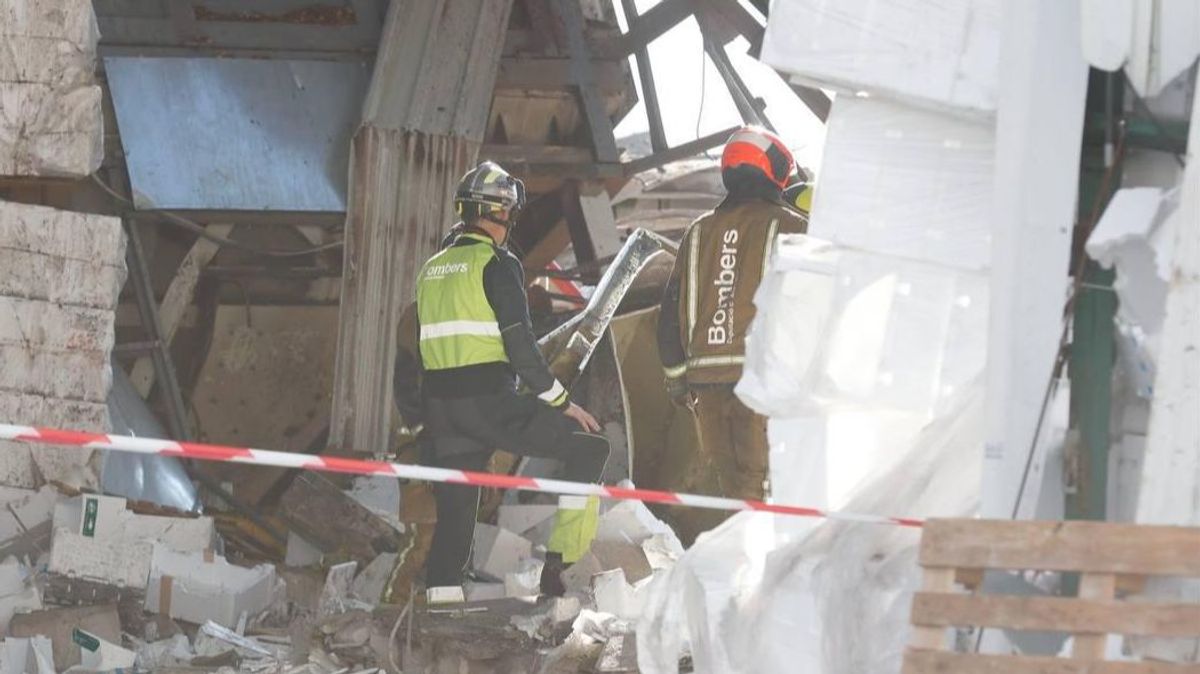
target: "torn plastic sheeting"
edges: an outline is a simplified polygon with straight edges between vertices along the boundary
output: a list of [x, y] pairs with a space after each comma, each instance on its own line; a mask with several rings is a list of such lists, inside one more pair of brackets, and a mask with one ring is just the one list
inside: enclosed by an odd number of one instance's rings
[[1164, 315], [1171, 254], [1174, 241], [1178, 193], [1149, 187], [1119, 189], [1106, 208], [1097, 226], [1088, 239], [1086, 246], [1087, 254], [1107, 269], [1117, 268], [1117, 277], [1113, 286], [1120, 300], [1118, 311], [1128, 322], [1139, 326], [1148, 333], [1155, 334], [1160, 332]]
[[762, 61], [802, 82], [835, 88], [846, 95], [864, 91], [956, 111], [985, 114], [997, 109], [1000, 28], [1003, 3], [998, 0], [973, 0], [949, 3], [924, 0], [778, 0], [771, 5], [762, 52]]
[[[201, 504], [197, 491], [178, 458], [107, 451], [103, 455], [100, 480], [101, 489], [106, 493], [138, 501], [145, 501], [184, 512], [200, 512]], [[107, 402], [113, 434], [159, 438], [167, 437], [166, 432], [131, 383], [123, 368], [113, 363], [113, 382]]]
[[[1188, 150], [1191, 160], [1187, 164], [1179, 213], [1181, 226], [1177, 228], [1159, 356], [1161, 363], [1156, 376], [1136, 517], [1137, 523], [1200, 526], [1200, 454], [1194, 450], [1200, 445], [1200, 426], [1196, 422], [1195, 410], [1200, 408], [1200, 238], [1194, 230], [1200, 220], [1200, 146], [1200, 87], [1194, 94]], [[1197, 662], [1200, 651], [1200, 640], [1167, 640], [1149, 639], [1147, 643], [1133, 643], [1137, 654], [1162, 659]], [[1153, 594], [1193, 602], [1200, 594], [1200, 582], [1193, 579], [1164, 579], [1159, 586], [1150, 588]]]
[[760, 413], [779, 418], [820, 411], [828, 404], [857, 406], [867, 410], [890, 409], [927, 415], [941, 409], [969, 381], [981, 371], [985, 359], [988, 297], [986, 277], [950, 268], [846, 248], [804, 235], [781, 235], [767, 273], [755, 296], [756, 313], [743, 376], [736, 390], [741, 399]]
[[[812, 674], [868, 674], [897, 671], [909, 633], [909, 604], [920, 579], [917, 561], [918, 534], [900, 529], [823, 521], [805, 530], [775, 529], [771, 517], [743, 512], [700, 538], [675, 567], [653, 582], [638, 628], [639, 666], [645, 674], [676, 674], [680, 653], [690, 649], [696, 672], [731, 674], [767, 672], [804, 672]], [[982, 384], [977, 380], [966, 385], [946, 411], [924, 429], [912, 446], [897, 454], [856, 492], [849, 502], [856, 512], [904, 512], [919, 516], [971, 516], [978, 510], [984, 416]]]

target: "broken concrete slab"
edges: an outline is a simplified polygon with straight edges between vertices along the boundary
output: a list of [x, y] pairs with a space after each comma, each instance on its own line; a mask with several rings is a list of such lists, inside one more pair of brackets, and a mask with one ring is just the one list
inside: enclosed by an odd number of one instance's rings
[[73, 639], [74, 630], [80, 629], [111, 642], [120, 642], [122, 627], [115, 603], [103, 605], [73, 608], [57, 608], [16, 615], [11, 622], [9, 632], [10, 636], [27, 637], [46, 636], [52, 641], [55, 666], [59, 672], [81, 663], [80, 649]]
[[383, 553], [370, 563], [354, 580], [350, 588], [352, 595], [369, 604], [376, 604], [380, 602], [387, 588], [400, 557], [398, 553]]
[[155, 545], [161, 544], [174, 551], [197, 553], [212, 547], [215, 531], [212, 519], [207, 517], [186, 518], [140, 515], [126, 509], [124, 498], [87, 495], [61, 502], [55, 508], [54, 524], [55, 530], [48, 570], [54, 573], [108, 583], [121, 587], [145, 589]]
[[633, 587], [626, 580], [623, 569], [617, 568], [594, 575], [591, 580], [596, 609], [600, 612], [614, 615], [625, 620], [635, 620], [641, 615], [641, 608]]
[[594, 666], [594, 673], [599, 674], [633, 674], [638, 673], [636, 633], [616, 634], [606, 641]]
[[549, 537], [549, 533], [558, 509], [556, 505], [534, 504], [503, 504], [498, 507], [497, 516], [497, 526], [539, 543], [536, 537], [528, 535], [531, 530], [544, 526], [546, 534], [539, 542], [545, 543]]
[[598, 574], [616, 569], [622, 570], [628, 583], [636, 583], [650, 576], [653, 570], [642, 548], [636, 544], [596, 540], [587, 554], [562, 573], [562, 580], [568, 590], [577, 592], [590, 590], [592, 577]]
[[157, 624], [156, 616], [147, 616], [143, 610], [145, 587], [124, 588], [105, 583], [75, 578], [55, 573], [47, 573], [43, 592], [45, 604], [67, 608], [83, 608], [111, 604], [116, 604], [122, 628], [133, 635], [146, 635], [149, 639], [158, 638], [158, 634], [169, 635], [174, 623]]
[[288, 567], [297, 568], [315, 566], [319, 565], [324, 557], [321, 550], [294, 532], [289, 530], [286, 549], [285, 563]]
[[297, 477], [283, 495], [280, 506], [280, 514], [292, 529], [323, 552], [328, 561], [353, 560], [365, 565], [382, 553], [399, 551], [397, 530], [373, 511], [345, 493], [329, 479], [316, 473], [306, 472]]
[[176, 552], [160, 542], [154, 546], [144, 604], [145, 610], [196, 624], [212, 621], [225, 626], [235, 626], [243, 613], [253, 617], [270, 606], [275, 596], [276, 577], [274, 567], [264, 564], [249, 568], [233, 565], [223, 557], [209, 552]]
[[137, 659], [136, 664], [139, 669], [158, 672], [161, 668], [185, 664], [189, 663], [194, 655], [190, 642], [185, 634], [178, 634], [170, 638], [147, 643], [140, 643], [136, 649]]
[[13, 557], [7, 557], [0, 565], [0, 634], [6, 634], [13, 614], [43, 609], [43, 604], [39, 588], [33, 583], [32, 572]]
[[674, 532], [669, 526], [659, 519], [640, 501], [623, 501], [601, 514], [595, 540], [607, 542], [621, 542], [639, 544], [655, 535], [660, 535], [679, 542]]
[[503, 586], [505, 596], [512, 597], [530, 597], [540, 595], [541, 577], [544, 565], [542, 561], [535, 558], [521, 560], [519, 570], [505, 574]]
[[532, 557], [532, 545], [530, 541], [511, 532], [492, 525], [477, 523], [474, 532], [474, 548], [471, 568], [483, 576], [495, 580], [503, 580], [507, 574], [521, 571], [521, 561]]
[[12, 555], [29, 555], [34, 557], [50, 549], [51, 522], [54, 505], [59, 496], [54, 488], [46, 486], [37, 491], [4, 487], [0, 487], [0, 559]]
[[352, 595], [351, 588], [359, 563], [351, 561], [336, 565], [329, 569], [318, 604], [318, 617], [323, 619], [346, 611], [354, 607], [355, 602]]

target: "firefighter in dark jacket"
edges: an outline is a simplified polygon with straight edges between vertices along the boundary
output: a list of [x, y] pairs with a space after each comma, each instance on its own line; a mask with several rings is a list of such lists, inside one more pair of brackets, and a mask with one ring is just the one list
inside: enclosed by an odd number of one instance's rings
[[[570, 400], [569, 393], [552, 374], [538, 348], [529, 317], [522, 264], [505, 247], [516, 213], [524, 203], [524, 186], [493, 162], [484, 162], [464, 176], [455, 195], [455, 209], [462, 219], [455, 240], [426, 262], [418, 276], [417, 303], [422, 418], [432, 461], [442, 467], [476, 471], [485, 470], [492, 451], [499, 449], [518, 455], [557, 459], [564, 463], [563, 480], [598, 482], [608, 457], [609, 445], [594, 417]], [[438, 518], [426, 566], [426, 587], [461, 585], [470, 559], [480, 493], [478, 488], [437, 483], [434, 487]], [[529, 393], [517, 392], [517, 377]]]
[[[745, 337], [755, 313], [753, 299], [777, 233], [804, 233], [807, 228], [807, 217], [784, 203], [781, 194], [795, 168], [791, 153], [776, 135], [758, 127], [744, 127], [733, 134], [725, 146], [721, 160], [722, 178], [728, 195], [717, 208], [697, 219], [686, 232], [662, 300], [658, 330], [658, 343], [669, 395], [676, 404], [695, 413], [701, 445], [676, 477], [675, 489], [739, 498], [760, 499], [765, 495], [768, 464], [767, 420], [747, 408], [733, 392], [741, 376], [745, 353]], [[727, 512], [693, 509], [668, 515], [685, 543], [728, 518]]]

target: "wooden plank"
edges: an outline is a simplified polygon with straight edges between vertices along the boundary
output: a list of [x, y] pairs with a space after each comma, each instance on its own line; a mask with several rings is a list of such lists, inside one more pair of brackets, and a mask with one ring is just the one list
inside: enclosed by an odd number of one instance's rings
[[1148, 603], [1111, 600], [1088, 600], [1058, 597], [946, 594], [919, 592], [913, 598], [912, 623], [919, 626], [942, 627], [975, 626], [1037, 631], [1094, 632], [1144, 636], [1200, 637], [1200, 604], [1174, 603]]
[[974, 591], [981, 587], [984, 579], [985, 569], [980, 569], [960, 568], [956, 570], [955, 579], [958, 584], [971, 591]]
[[[1076, 633], [1072, 653], [1072, 657], [1076, 659], [1089, 660], [1105, 660], [1107, 635], [1098, 625], [1093, 628]], [[1116, 587], [1116, 576], [1112, 574], [1084, 574], [1081, 579], [1079, 591], [1079, 599], [1104, 601], [1113, 599]]]
[[922, 566], [1004, 569], [1027, 569], [1169, 576], [1200, 576], [1200, 528], [1119, 524], [1099, 522], [1019, 522], [988, 520], [935, 520], [928, 521], [923, 529], [920, 560]]
[[1023, 657], [935, 652], [931, 651], [910, 651], [905, 655], [902, 674], [1200, 674], [1200, 665], [1192, 665], [1152, 662], [1096, 662], [1047, 657]]
[[[559, 89], [573, 85], [570, 58], [505, 57], [501, 59], [495, 85], [496, 89], [503, 90], [526, 89]], [[606, 97], [624, 93], [627, 85], [626, 74], [622, 62], [603, 60], [593, 60], [592, 69], [600, 95]]]
[[582, 164], [591, 162], [591, 151], [586, 148], [569, 146], [539, 145], [519, 145], [489, 144], [480, 148], [479, 157], [490, 159], [508, 167], [509, 164]]
[[[922, 625], [915, 625], [910, 636], [910, 644], [911, 648], [939, 651], [944, 650], [946, 643], [946, 630], [941, 627]], [[955, 568], [923, 568], [923, 589], [927, 592], [947, 594], [953, 591], [955, 587]]]
[[[199, 236], [180, 264], [163, 298], [158, 311], [164, 338], [168, 348], [181, 323], [186, 310], [192, 303], [202, 270], [210, 263], [220, 249], [219, 244]], [[155, 379], [155, 371], [152, 357], [147, 355], [138, 358], [131, 371], [130, 380], [143, 398], [148, 396]], [[214, 236], [227, 237], [233, 228], [232, 224], [211, 224], [206, 226], [206, 231]]]

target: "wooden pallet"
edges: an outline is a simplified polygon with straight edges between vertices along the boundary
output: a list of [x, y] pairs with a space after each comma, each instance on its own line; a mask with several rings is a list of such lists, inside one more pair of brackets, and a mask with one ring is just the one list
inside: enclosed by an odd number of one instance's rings
[[[1153, 662], [1105, 661], [1106, 634], [1171, 637], [1200, 637], [1200, 604], [1135, 602], [1121, 599], [1125, 589], [1140, 587], [1146, 577], [1200, 577], [1200, 528], [1145, 526], [1091, 522], [1022, 522], [975, 520], [929, 520], [923, 531], [920, 552], [924, 589], [915, 595], [912, 610], [913, 633], [904, 659], [903, 674], [1200, 674], [1200, 666]], [[947, 628], [968, 626], [1073, 633], [1075, 643], [1069, 658], [985, 655], [947, 651]], [[983, 594], [980, 589], [985, 569], [1077, 572], [1081, 574], [1078, 597], [1045, 597]]]

